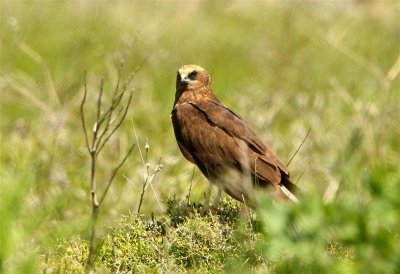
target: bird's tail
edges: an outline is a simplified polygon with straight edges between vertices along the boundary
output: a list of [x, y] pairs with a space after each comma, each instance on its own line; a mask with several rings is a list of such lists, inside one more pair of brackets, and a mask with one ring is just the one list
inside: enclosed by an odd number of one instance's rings
[[300, 202], [297, 198], [294, 193], [298, 193], [298, 187], [291, 180], [289, 174], [287, 174], [281, 171], [281, 182], [275, 186], [276, 190], [276, 195], [279, 200], [289, 200], [293, 202]]

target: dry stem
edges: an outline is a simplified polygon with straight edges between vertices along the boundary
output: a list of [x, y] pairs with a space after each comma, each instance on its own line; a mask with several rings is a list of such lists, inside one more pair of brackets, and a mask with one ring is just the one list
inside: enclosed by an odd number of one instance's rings
[[[101, 81], [100, 88], [97, 100], [97, 104], [96, 121], [94, 122], [92, 136], [90, 141], [86, 125], [84, 107], [88, 91], [87, 84], [87, 76], [85, 72], [85, 81], [84, 92], [80, 107], [80, 114], [86, 147], [91, 157], [90, 190], [92, 204], [91, 227], [91, 232], [88, 259], [86, 265], [86, 273], [89, 273], [93, 265], [95, 247], [96, 231], [96, 226], [100, 207], [107, 195], [109, 189], [116, 175], [135, 147], [136, 143], [132, 144], [122, 160], [119, 162], [113, 170], [98, 201], [97, 196], [96, 170], [97, 166], [97, 160], [100, 153], [105, 146], [125, 119], [132, 99], [132, 93], [131, 91], [126, 103], [123, 103], [123, 98], [126, 93], [126, 86], [125, 84], [120, 92], [121, 70], [118, 76], [118, 80], [109, 107], [102, 113], [102, 100], [104, 84], [103, 78]], [[117, 108], [118, 110], [116, 115], [114, 115]]]

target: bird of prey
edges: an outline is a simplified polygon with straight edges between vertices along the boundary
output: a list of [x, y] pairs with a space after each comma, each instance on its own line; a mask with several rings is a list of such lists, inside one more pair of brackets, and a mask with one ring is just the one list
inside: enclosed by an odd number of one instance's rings
[[212, 90], [210, 77], [204, 69], [196, 65], [185, 65], [177, 71], [175, 99], [171, 116], [175, 135], [179, 148], [186, 159], [196, 165], [211, 182], [235, 199], [254, 207], [256, 200], [256, 193], [260, 193], [259, 189], [267, 189], [276, 199], [298, 201], [293, 192], [296, 187], [291, 181], [288, 170], [273, 151], [251, 130], [249, 125], [242, 118], [227, 107], [215, 96]]

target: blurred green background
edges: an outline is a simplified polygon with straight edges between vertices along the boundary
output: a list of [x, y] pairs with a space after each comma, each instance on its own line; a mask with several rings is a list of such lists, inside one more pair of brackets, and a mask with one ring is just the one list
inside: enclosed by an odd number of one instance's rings
[[[400, 79], [400, 7], [398, 1], [266, 1], [133, 1], [1, 1], [0, 6], [0, 57], [1, 197], [1, 263], [7, 266], [16, 262], [29, 268], [37, 264], [35, 254], [50, 245], [56, 239], [76, 235], [87, 237], [86, 223], [90, 214], [89, 177], [89, 161], [79, 118], [79, 107], [87, 70], [89, 95], [86, 109], [93, 119], [96, 98], [101, 78], [105, 81], [105, 101], [109, 99], [117, 80], [118, 70], [122, 63], [124, 78], [140, 66], [131, 84], [134, 91], [133, 101], [124, 124], [100, 159], [98, 184], [101, 190], [110, 171], [132, 142], [136, 142], [135, 131], [143, 154], [146, 141], [151, 146], [147, 156], [151, 171], [160, 157], [164, 167], [146, 193], [142, 213], [146, 216], [163, 214], [155, 200], [159, 199], [164, 211], [167, 198], [174, 195], [184, 199], [192, 182], [191, 200], [202, 202], [207, 183], [198, 170], [193, 168], [182, 156], [176, 144], [169, 116], [173, 104], [176, 72], [181, 65], [193, 63], [203, 67], [210, 73], [214, 91], [221, 100], [248, 121], [261, 138], [273, 147], [283, 161], [287, 163], [311, 128], [310, 135], [288, 168], [304, 192], [316, 188], [321, 196], [331, 194], [327, 189], [340, 185], [338, 199], [341, 193], [362, 200], [362, 178], [371, 167], [378, 165], [394, 171], [399, 179], [398, 165], [400, 157]], [[121, 215], [136, 212], [145, 172], [140, 153], [136, 149], [116, 178], [100, 214], [101, 228], [112, 226]]]

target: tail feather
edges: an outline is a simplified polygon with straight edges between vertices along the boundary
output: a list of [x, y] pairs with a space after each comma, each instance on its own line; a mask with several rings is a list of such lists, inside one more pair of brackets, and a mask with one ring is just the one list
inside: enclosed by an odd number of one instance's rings
[[289, 174], [282, 171], [281, 172], [281, 181], [276, 187], [282, 194], [284, 199], [285, 198], [290, 200], [293, 202], [299, 202], [299, 200], [297, 198], [294, 194], [294, 193], [298, 193], [298, 187], [292, 182]]
[[278, 192], [279, 197], [280, 197], [286, 200], [287, 199], [292, 201], [293, 202], [298, 203], [299, 201], [295, 195], [287, 188], [282, 184], [279, 184], [276, 186], [279, 193]]

